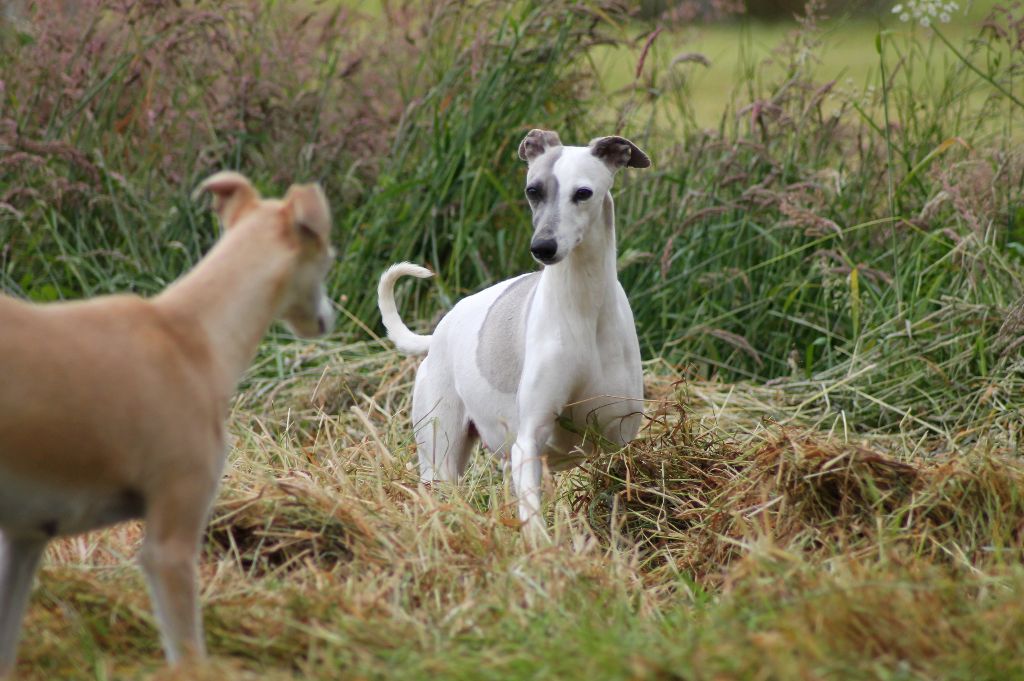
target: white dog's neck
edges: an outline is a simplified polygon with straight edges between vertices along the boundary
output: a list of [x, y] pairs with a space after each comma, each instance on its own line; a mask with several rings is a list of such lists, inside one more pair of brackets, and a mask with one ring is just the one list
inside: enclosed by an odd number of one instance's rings
[[576, 310], [580, 319], [598, 321], [603, 308], [613, 300], [614, 286], [617, 279], [617, 265], [614, 204], [610, 192], [604, 198], [595, 226], [591, 225], [584, 240], [576, 246], [561, 263], [544, 267], [539, 285], [544, 294], [553, 296], [563, 310]]
[[294, 263], [294, 255], [277, 243], [272, 230], [260, 229], [261, 225], [256, 224], [240, 225], [228, 231], [192, 271], [173, 284], [153, 301], [184, 324], [194, 323], [203, 331], [215, 370], [214, 381], [219, 391], [230, 395], [257, 352], [259, 343], [278, 313], [284, 293], [284, 287]]

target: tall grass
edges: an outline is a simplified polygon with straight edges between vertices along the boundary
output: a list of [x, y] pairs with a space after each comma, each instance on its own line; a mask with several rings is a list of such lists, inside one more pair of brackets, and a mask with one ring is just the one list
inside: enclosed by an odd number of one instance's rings
[[398, 88], [407, 54], [416, 50], [395, 37], [421, 30], [412, 20], [397, 19], [368, 32], [365, 19], [343, 8], [314, 3], [303, 13], [293, 5], [235, 0], [226, 3], [96, 2], [72, 3], [74, 17], [38, 2], [31, 31], [3, 41], [3, 87], [0, 100], [0, 147], [5, 153], [0, 166], [0, 239], [5, 245], [1, 263], [3, 287], [36, 300], [129, 288], [149, 293], [165, 285], [196, 260], [216, 236], [211, 220], [188, 199], [191, 189], [206, 174], [223, 167], [241, 168], [267, 189], [310, 178], [329, 178], [335, 206], [343, 210], [373, 178], [390, 140], [384, 132], [399, 121], [404, 103]]
[[699, 129], [687, 109], [686, 68], [699, 68], [692, 57], [665, 69], [652, 62], [642, 65], [633, 87], [605, 102], [592, 102], [590, 51], [600, 43], [637, 39], [611, 5], [444, 3], [368, 16], [313, 7], [308, 15], [274, 4], [234, 2], [224, 11], [128, 2], [105, 11], [83, 12], [74, 30], [54, 19], [6, 47], [0, 206], [0, 277], [6, 290], [40, 300], [115, 290], [156, 291], [196, 260], [215, 235], [210, 219], [188, 201], [188, 191], [204, 174], [222, 166], [241, 167], [270, 189], [295, 179], [319, 178], [334, 200], [341, 258], [332, 285], [350, 320], [341, 333], [356, 338], [376, 328], [375, 300], [369, 282], [391, 260], [416, 259], [438, 271], [437, 286], [417, 285], [404, 307], [410, 317], [431, 320], [466, 293], [533, 266], [526, 247], [529, 232], [516, 144], [530, 127], [549, 127], [576, 144], [607, 131], [632, 135], [653, 154], [654, 171], [621, 175], [618, 189], [621, 277], [632, 300], [645, 355], [690, 364], [697, 375], [760, 380], [788, 377], [812, 391], [830, 385], [816, 405], [856, 415], [863, 426], [925, 423], [941, 431], [982, 413], [958, 407], [999, 394], [1002, 405], [1016, 404], [1017, 372], [994, 336], [1019, 294], [1023, 237], [1019, 196], [1024, 170], [1013, 120], [1021, 113], [1012, 78], [1021, 66], [1018, 7], [996, 11], [969, 42], [956, 47], [941, 34], [897, 26], [878, 33], [879, 72], [886, 76], [862, 89], [839, 82], [814, 82], [812, 67], [831, 30], [812, 11], [768, 63], [748, 63], [716, 130]]
[[[908, 29], [880, 34], [880, 58], [889, 74], [885, 86], [863, 92], [808, 80], [823, 29], [808, 20], [762, 78], [741, 84], [753, 90], [723, 117], [719, 130], [689, 133], [667, 171], [630, 185], [618, 203], [624, 248], [648, 255], [645, 264], [626, 267], [621, 275], [633, 299], [649, 353], [692, 360], [703, 372], [760, 379], [782, 376], [829, 384], [857, 373], [851, 387], [871, 398], [839, 405], [875, 424], [901, 421], [912, 408], [926, 419], [955, 420], [975, 389], [997, 384], [1014, 394], [1014, 374], [992, 341], [1007, 309], [1020, 295], [1019, 227], [1016, 223], [1023, 167], [1009, 121], [1022, 112], [987, 80], [1010, 83], [1021, 54], [990, 38], [971, 41], [968, 55], [951, 55], [937, 38]], [[990, 70], [983, 80], [962, 59], [988, 64]], [[659, 83], [671, 83], [670, 74], [662, 74]]]
[[[336, 272], [337, 288], [344, 290], [346, 281], [373, 281], [387, 264], [402, 259], [423, 260], [437, 271], [442, 307], [448, 307], [465, 293], [528, 266], [529, 233], [521, 201], [522, 170], [516, 152], [520, 140], [531, 127], [555, 127], [571, 138], [579, 136], [586, 98], [586, 79], [580, 67], [588, 48], [602, 40], [595, 28], [601, 15], [586, 8], [554, 3], [525, 3], [512, 10], [492, 11], [500, 4], [483, 3], [474, 9], [455, 12], [435, 24], [431, 38], [438, 47], [415, 67], [431, 85], [409, 105], [373, 188], [359, 207], [341, 219], [345, 253]], [[376, 317], [376, 299], [365, 290], [351, 294], [346, 306], [352, 315], [370, 321]], [[439, 309], [432, 295], [429, 306], [411, 307], [430, 316]], [[477, 28], [474, 35], [463, 35], [467, 21]], [[416, 292], [421, 299], [430, 290], [425, 288]]]
[[[814, 61], [828, 38], [811, 5], [810, 13], [770, 63], [749, 63], [717, 130], [699, 130], [686, 110], [686, 60], [664, 72], [641, 69], [634, 88], [609, 107], [589, 107], [586, 130], [579, 133], [578, 90], [561, 97], [560, 82], [585, 83], [585, 51], [566, 51], [539, 73], [552, 76], [524, 96], [516, 79], [539, 72], [532, 62], [514, 63], [518, 38], [500, 23], [496, 35], [514, 47], [481, 68], [475, 98], [451, 94], [451, 81], [443, 78], [409, 117], [424, 123], [398, 129], [397, 174], [411, 181], [394, 184], [386, 167], [380, 187], [355, 215], [361, 249], [339, 271], [339, 279], [370, 277], [384, 262], [408, 257], [426, 262], [439, 272], [438, 301], [417, 288], [407, 314], [429, 320], [464, 293], [532, 266], [526, 252], [525, 210], [518, 196], [522, 175], [512, 152], [517, 137], [534, 124], [537, 101], [547, 101], [541, 124], [561, 129], [566, 140], [612, 129], [635, 137], [654, 154], [655, 171], [620, 178], [618, 209], [622, 279], [632, 299], [645, 354], [691, 364], [697, 375], [760, 380], [784, 377], [800, 402], [856, 419], [857, 426], [921, 428], [935, 435], [961, 430], [974, 421], [1005, 417], [1021, 395], [1018, 366], [995, 336], [1021, 291], [1020, 191], [1024, 169], [1012, 120], [1021, 113], [1011, 88], [1022, 61], [1017, 32], [1020, 8], [995, 11], [974, 39], [954, 51], [941, 34], [900, 27], [880, 31], [877, 43], [881, 79], [863, 89], [812, 79]], [[348, 307], [360, 319], [374, 319], [372, 295], [349, 297]], [[572, 22], [544, 44], [562, 48]], [[461, 80], [464, 66], [456, 60], [450, 74]], [[549, 9], [527, 16], [548, 18]]]

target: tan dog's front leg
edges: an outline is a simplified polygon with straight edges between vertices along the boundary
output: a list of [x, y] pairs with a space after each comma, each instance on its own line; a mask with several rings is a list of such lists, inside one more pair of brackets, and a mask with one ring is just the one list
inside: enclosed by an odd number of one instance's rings
[[206, 494], [201, 493], [202, 484], [191, 479], [187, 484], [163, 491], [146, 512], [146, 535], [142, 548], [140, 561], [148, 582], [165, 652], [169, 662], [173, 665], [188, 657], [200, 658], [206, 656], [198, 600], [197, 565], [201, 535], [206, 523], [210, 503], [216, 486], [211, 487]]
[[14, 538], [0, 531], [0, 678], [4, 678], [13, 671], [16, 658], [16, 651], [22, 620], [28, 601], [34, 575], [47, 541], [41, 537], [23, 538]]

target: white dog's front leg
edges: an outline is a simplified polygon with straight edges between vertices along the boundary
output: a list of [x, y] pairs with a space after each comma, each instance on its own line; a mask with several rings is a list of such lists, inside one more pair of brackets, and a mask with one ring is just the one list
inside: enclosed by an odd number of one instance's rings
[[548, 537], [545, 520], [541, 512], [541, 486], [543, 469], [542, 458], [544, 450], [554, 431], [557, 416], [568, 400], [570, 382], [564, 359], [559, 353], [560, 345], [546, 347], [539, 342], [534, 349], [534, 354], [526, 358], [523, 376], [518, 389], [518, 426], [515, 440], [510, 453], [510, 464], [514, 491], [517, 497], [519, 519], [523, 524], [523, 529], [529, 540], [544, 539]]
[[532, 427], [522, 427], [512, 448], [510, 464], [514, 491], [517, 497], [519, 520], [526, 525], [543, 525], [540, 496], [543, 468], [541, 458], [542, 445], [550, 435], [551, 428], [537, 424]]
[[546, 542], [549, 538], [546, 522], [542, 513], [541, 492], [543, 469], [542, 457], [544, 448], [552, 434], [554, 427], [554, 410], [545, 410], [534, 417], [523, 420], [510, 454], [510, 465], [514, 492], [517, 498], [518, 514], [526, 540], [536, 545]]

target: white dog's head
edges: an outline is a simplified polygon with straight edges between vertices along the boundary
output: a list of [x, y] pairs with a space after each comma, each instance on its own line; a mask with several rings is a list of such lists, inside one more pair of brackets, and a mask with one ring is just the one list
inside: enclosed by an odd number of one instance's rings
[[556, 132], [533, 129], [519, 145], [519, 157], [528, 163], [526, 195], [532, 209], [534, 232], [531, 244], [531, 252], [536, 260], [548, 266], [562, 261], [587, 236], [588, 230], [602, 228], [598, 219], [616, 172], [623, 167], [647, 168], [651, 165], [649, 157], [634, 144], [623, 137], [611, 136], [593, 139], [587, 147], [563, 146]]

